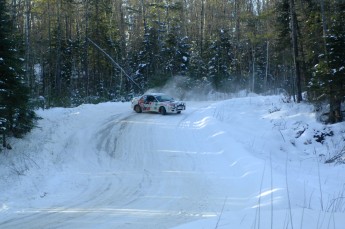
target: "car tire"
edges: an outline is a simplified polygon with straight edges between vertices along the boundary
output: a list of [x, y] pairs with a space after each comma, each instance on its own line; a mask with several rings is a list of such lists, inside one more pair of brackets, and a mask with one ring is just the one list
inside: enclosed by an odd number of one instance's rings
[[142, 113], [142, 110], [140, 106], [138, 105], [137, 104], [134, 108], [135, 112], [140, 113]]
[[163, 115], [166, 115], [166, 111], [165, 107], [160, 107], [159, 109], [159, 113]]

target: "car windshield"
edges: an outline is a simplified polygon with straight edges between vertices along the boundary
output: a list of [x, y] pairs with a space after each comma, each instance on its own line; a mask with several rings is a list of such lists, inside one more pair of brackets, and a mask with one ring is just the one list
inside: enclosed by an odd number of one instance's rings
[[166, 95], [160, 95], [156, 96], [156, 99], [160, 102], [171, 101], [175, 100], [173, 98]]

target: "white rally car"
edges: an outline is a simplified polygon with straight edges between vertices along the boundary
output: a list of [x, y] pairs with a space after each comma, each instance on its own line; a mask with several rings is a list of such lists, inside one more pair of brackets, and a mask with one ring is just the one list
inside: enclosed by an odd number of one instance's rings
[[168, 113], [181, 113], [181, 111], [186, 109], [186, 104], [183, 102], [179, 101], [175, 101], [173, 98], [162, 93], [149, 93], [143, 95], [139, 97], [134, 97], [131, 102], [131, 105], [132, 109], [138, 113], [145, 112], [158, 112], [164, 115]]

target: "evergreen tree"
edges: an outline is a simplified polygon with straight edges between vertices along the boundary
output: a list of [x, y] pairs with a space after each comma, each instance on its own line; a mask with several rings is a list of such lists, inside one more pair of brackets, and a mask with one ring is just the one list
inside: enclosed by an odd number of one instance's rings
[[341, 103], [345, 95], [344, 89], [345, 85], [345, 68], [344, 64], [345, 54], [345, 30], [344, 26], [345, 20], [345, 3], [338, 2], [330, 4], [328, 14], [326, 15], [328, 19], [323, 21], [322, 23], [327, 23], [327, 29], [324, 35], [324, 42], [320, 42], [326, 46], [322, 49], [312, 51], [318, 53], [317, 60], [314, 69], [313, 76], [309, 82], [310, 92], [314, 94], [316, 98], [322, 98], [326, 97], [328, 99], [329, 109], [329, 117], [328, 122], [332, 123], [341, 122], [343, 119], [341, 108]]
[[190, 46], [188, 43], [188, 37], [182, 37], [178, 27], [173, 27], [167, 35], [165, 39], [164, 47], [162, 49], [162, 57], [164, 60], [164, 68], [168, 75], [172, 76], [179, 75], [185, 75], [188, 69], [189, 51]]
[[208, 71], [207, 75], [209, 79], [213, 84], [213, 85], [217, 90], [226, 91], [231, 91], [236, 85], [232, 85], [233, 81], [232, 73], [233, 56], [232, 43], [231, 38], [229, 32], [224, 29], [220, 29], [218, 34], [213, 40], [209, 41], [208, 48], [205, 53], [204, 56], [208, 58]]
[[207, 78], [206, 76], [207, 74], [207, 65], [204, 60], [201, 56], [198, 49], [196, 44], [195, 43], [191, 45], [190, 56], [190, 60], [188, 61], [189, 65], [189, 76], [191, 80], [190, 84], [188, 85], [190, 89], [193, 88], [202, 89], [210, 85], [211, 84]]
[[6, 0], [0, 0], [0, 116], [2, 145], [7, 148], [6, 137], [9, 136], [21, 137], [32, 129], [36, 117], [34, 112], [28, 107], [29, 97], [29, 89], [24, 85], [22, 68], [24, 60], [19, 57], [20, 53], [16, 47], [13, 28], [7, 11]]
[[162, 75], [163, 71], [161, 67], [162, 62], [161, 57], [159, 54], [161, 44], [158, 36], [159, 34], [156, 28], [150, 27], [146, 29], [146, 32], [142, 43], [141, 52], [140, 50], [137, 59], [138, 63], [136, 71], [136, 80], [140, 83], [141, 88], [146, 89], [159, 85], [160, 86], [166, 82], [166, 76]]

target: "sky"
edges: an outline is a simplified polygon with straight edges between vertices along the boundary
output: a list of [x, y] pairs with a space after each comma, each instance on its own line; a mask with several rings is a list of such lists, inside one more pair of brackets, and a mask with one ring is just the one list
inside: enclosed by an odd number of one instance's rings
[[142, 228], [202, 229], [227, 228], [256, 229], [265, 228], [342, 229], [345, 224], [345, 204], [344, 200], [345, 168], [340, 157], [337, 163], [324, 163], [344, 150], [345, 142], [344, 124], [325, 125], [319, 122], [312, 106], [304, 102], [299, 104], [288, 102], [283, 95], [265, 96], [244, 93], [230, 96], [217, 95], [209, 96], [208, 100], [186, 101], [187, 109], [180, 114], [161, 115], [154, 113], [136, 113], [131, 109], [130, 102], [111, 102], [94, 105], [88, 104], [73, 108], [56, 108], [35, 111], [41, 118], [33, 131], [22, 139], [8, 139], [13, 149], [0, 152], [0, 228], [118, 228], [125, 229]]

